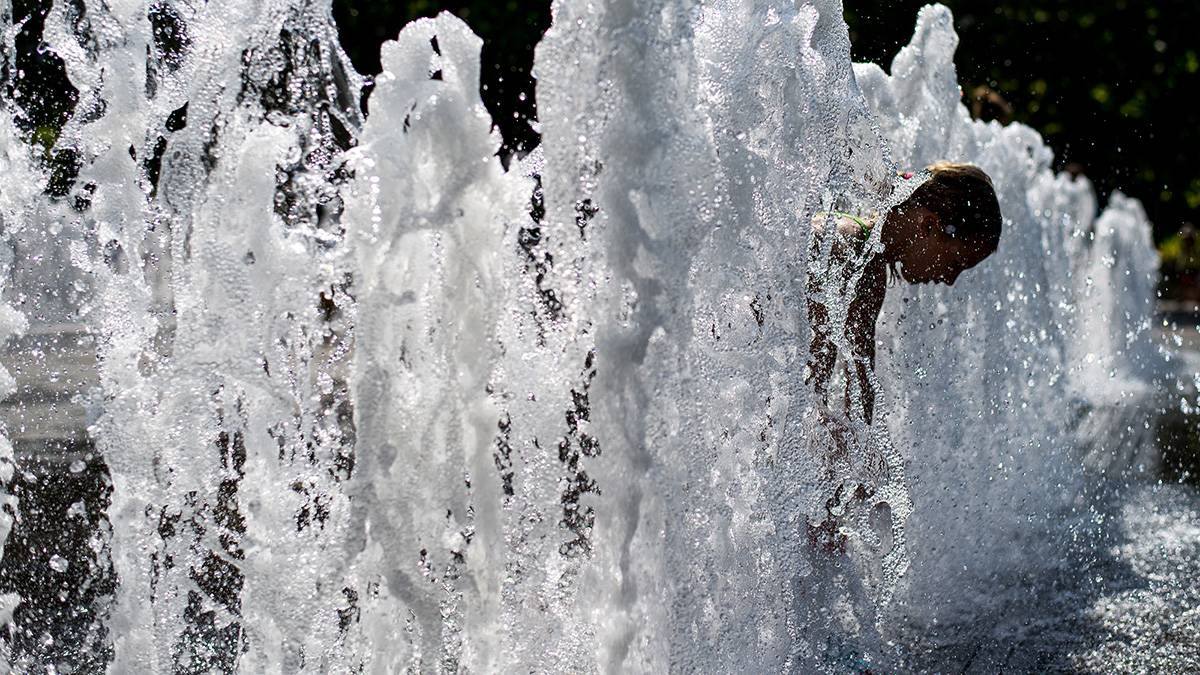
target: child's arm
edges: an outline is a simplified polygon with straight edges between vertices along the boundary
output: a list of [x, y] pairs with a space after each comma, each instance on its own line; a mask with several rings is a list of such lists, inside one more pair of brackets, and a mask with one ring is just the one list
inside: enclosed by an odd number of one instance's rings
[[837, 358], [837, 348], [828, 336], [829, 324], [828, 311], [824, 305], [811, 299], [814, 290], [810, 283], [810, 298], [808, 302], [808, 312], [810, 325], [813, 333], [810, 345], [810, 354], [808, 364], [807, 382], [812, 383], [823, 403], [828, 405], [828, 384]]
[[[846, 328], [846, 336], [852, 351], [852, 361], [862, 403], [864, 419], [868, 424], [872, 423], [876, 394], [872, 381], [874, 369], [876, 348], [875, 344], [876, 324], [886, 292], [886, 265], [880, 260], [876, 259], [867, 266], [858, 284], [855, 297], [850, 307]], [[849, 389], [851, 378], [847, 378], [846, 406], [848, 411], [853, 407]]]
[[[838, 348], [830, 335], [830, 322], [828, 309], [823, 303], [815, 300], [822, 295], [822, 282], [810, 271], [807, 284], [807, 305], [809, 321], [813, 334], [810, 344], [810, 353], [806, 383], [813, 385], [820, 398], [821, 403], [828, 407], [828, 384], [837, 360]], [[839, 236], [833, 242], [832, 257], [844, 261], [849, 254], [841, 238], [852, 240], [856, 236], [858, 224], [848, 218], [839, 215], [831, 219], [828, 212], [819, 212], [813, 216], [811, 223], [815, 238], [830, 236], [826, 228], [832, 221]]]
[[808, 285], [808, 298], [807, 305], [810, 327], [812, 331], [807, 366], [806, 383], [812, 385], [818, 396], [818, 412], [822, 423], [829, 432], [838, 452], [842, 455], [848, 455], [851, 433], [846, 424], [830, 412], [828, 385], [836, 363], [838, 352], [837, 346], [830, 336], [830, 320], [827, 306], [813, 299], [820, 297], [821, 287], [818, 280], [810, 275]]
[[[821, 280], [810, 274], [808, 282], [808, 314], [812, 335], [806, 382], [814, 387], [824, 408], [823, 416], [839, 445], [843, 446], [849, 430], [831, 415], [828, 384], [836, 365], [840, 344], [844, 345], [849, 353], [844, 355], [846, 374], [843, 400], [846, 414], [851, 415], [855, 399], [862, 400], [862, 417], [869, 425], [873, 418], [875, 395], [872, 379], [875, 351], [875, 322], [880, 311], [886, 289], [886, 264], [877, 257], [868, 263], [857, 283], [841, 335], [833, 336], [828, 307], [813, 299], [821, 296]], [[843, 247], [845, 241], [860, 243], [870, 232], [857, 220], [842, 216], [838, 221], [839, 241], [834, 243], [834, 257], [847, 257], [854, 254]], [[813, 219], [814, 232], [820, 234], [825, 228], [824, 218]], [[856, 386], [860, 396], [851, 396]]]
[[[811, 299], [808, 302], [809, 319], [813, 334], [811, 342], [806, 383], [811, 383], [817, 393], [820, 405], [818, 410], [822, 424], [827, 428], [836, 446], [838, 452], [843, 456], [848, 455], [852, 435], [848, 426], [829, 410], [829, 399], [828, 384], [837, 360], [838, 350], [836, 344], [829, 337], [829, 319], [827, 307]], [[810, 283], [810, 298], [814, 297], [813, 288]]]

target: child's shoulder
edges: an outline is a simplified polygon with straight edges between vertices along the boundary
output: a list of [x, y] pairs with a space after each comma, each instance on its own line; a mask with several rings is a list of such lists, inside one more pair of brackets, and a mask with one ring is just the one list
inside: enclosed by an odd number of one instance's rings
[[875, 218], [870, 216], [861, 216], [849, 213], [836, 211], [821, 211], [813, 215], [812, 222], [812, 230], [818, 240], [831, 232], [835, 232], [843, 239], [852, 241], [859, 240], [865, 240], [869, 237], [874, 224]]

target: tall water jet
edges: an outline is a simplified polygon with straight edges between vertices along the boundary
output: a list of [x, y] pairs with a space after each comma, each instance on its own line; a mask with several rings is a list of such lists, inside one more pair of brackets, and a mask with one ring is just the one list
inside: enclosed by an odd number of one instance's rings
[[[946, 156], [978, 164], [993, 177], [1007, 224], [998, 253], [951, 288], [907, 286], [885, 306], [881, 333], [890, 335], [881, 360], [881, 376], [896, 404], [890, 427], [898, 446], [907, 449], [915, 503], [911, 527], [916, 611], [927, 621], [948, 606], [979, 614], [981, 605], [1007, 596], [992, 592], [995, 577], [1023, 574], [1028, 589], [1037, 569], [1064, 563], [1069, 541], [1094, 525], [1104, 474], [1083, 469], [1086, 464], [1109, 469], [1116, 479], [1145, 469], [1153, 411], [1151, 381], [1159, 363], [1150, 332], [1158, 263], [1141, 206], [1117, 193], [1101, 215], [1087, 179], [1054, 174], [1049, 168], [1053, 155], [1033, 129], [972, 121], [962, 103], [952, 59], [957, 40], [948, 10], [936, 6], [921, 11], [913, 41], [893, 60], [890, 77], [874, 64], [856, 65], [856, 76], [898, 163], [916, 168]], [[948, 579], [956, 579], [961, 593], [942, 594]]]
[[[808, 224], [814, 212], [854, 196], [878, 207], [885, 199], [874, 192], [891, 174], [850, 74], [848, 38], [836, 2], [805, 5], [722, 3], [703, 8], [671, 3], [605, 6], [562, 3], [537, 58], [546, 156], [548, 220], [562, 229], [576, 221], [588, 248], [565, 259], [582, 267], [580, 277], [595, 287], [588, 324], [595, 325], [598, 373], [592, 388], [593, 419], [606, 454], [593, 473], [604, 493], [597, 503], [597, 555], [621, 590], [606, 591], [610, 629], [608, 663], [662, 668], [671, 663], [751, 664], [764, 669], [798, 668], [816, 658], [823, 646], [810, 644], [807, 627], [827, 620], [810, 616], [820, 586], [804, 534], [806, 519], [818, 522], [832, 489], [824, 483], [829, 442], [804, 381], [808, 339], [804, 314]], [[873, 449], [864, 444], [839, 479], [849, 481]], [[708, 649], [720, 636], [721, 651]]]
[[[0, 114], [0, 147], [4, 148], [0, 160], [0, 169], [6, 175], [16, 179], [0, 193], [0, 304], [0, 346], [19, 336], [29, 327], [27, 317], [7, 301], [12, 295], [10, 279], [14, 269], [13, 237], [23, 227], [30, 216], [28, 206], [35, 190], [34, 183], [21, 180], [35, 175], [9, 116]], [[0, 420], [0, 557], [4, 556], [4, 545], [11, 532], [20, 500], [11, 492], [17, 468], [10, 428], [11, 419]], [[8, 592], [0, 596], [0, 621], [7, 625], [12, 621], [13, 613], [22, 599], [19, 593]], [[17, 391], [17, 383], [12, 373], [0, 364], [0, 399], [10, 396]], [[11, 668], [7, 658], [0, 655], [0, 666]]]
[[[531, 395], [533, 382], [512, 380], [529, 374], [519, 359], [535, 357], [523, 344], [530, 335], [510, 336], [503, 324], [529, 324], [516, 308], [540, 309], [520, 290], [516, 241], [527, 214], [533, 183], [515, 170], [505, 173], [495, 155], [500, 143], [478, 96], [480, 41], [460, 20], [446, 15], [412, 23], [382, 49], [383, 72], [370, 99], [371, 112], [354, 154], [348, 226], [354, 257], [353, 296], [356, 302], [355, 349], [351, 393], [355, 401], [356, 463], [352, 488], [358, 544], [353, 551], [355, 575], [379, 589], [363, 601], [360, 620], [369, 664], [406, 664], [415, 669], [491, 671], [503, 667], [503, 656], [521, 650], [521, 603], [539, 595], [535, 562], [558, 553], [523, 541], [551, 516], [535, 512], [546, 500], [521, 508], [535, 486], [524, 470], [516, 482], [511, 446], [527, 428], [515, 397]], [[540, 405], [553, 404], [553, 389]]]
[[347, 602], [336, 580], [340, 561], [322, 549], [339, 550], [348, 508], [336, 487], [350, 472], [345, 382], [337, 383], [337, 361], [346, 357], [345, 330], [335, 324], [343, 278], [330, 259], [337, 256], [339, 156], [358, 123], [358, 76], [343, 66], [326, 4], [269, 3], [133, 4], [74, 7], [58, 5], [47, 20], [47, 41], [64, 60], [81, 99], [59, 142], [81, 156], [72, 209], [59, 208], [92, 255], [75, 263], [90, 281], [93, 298], [81, 314], [99, 341], [103, 412], [90, 431], [112, 475], [112, 558], [120, 584], [108, 621], [117, 672], [280, 667], [311, 667], [337, 646], [338, 609]]

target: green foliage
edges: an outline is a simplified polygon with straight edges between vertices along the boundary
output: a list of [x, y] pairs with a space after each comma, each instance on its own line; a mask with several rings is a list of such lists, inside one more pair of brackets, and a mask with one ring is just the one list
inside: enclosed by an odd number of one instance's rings
[[43, 154], [48, 157], [57, 141], [59, 135], [60, 129], [54, 125], [44, 124], [36, 127], [34, 130], [30, 140], [33, 145], [40, 146], [43, 150]]
[[1197, 248], [1194, 241], [1189, 242], [1178, 232], [1167, 237], [1159, 244], [1158, 248], [1163, 266], [1171, 269], [1194, 271], [1200, 270], [1200, 252]]

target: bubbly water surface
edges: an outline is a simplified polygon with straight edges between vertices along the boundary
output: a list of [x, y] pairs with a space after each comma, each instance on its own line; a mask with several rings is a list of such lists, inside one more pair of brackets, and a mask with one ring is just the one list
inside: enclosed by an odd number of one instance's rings
[[[1112, 480], [1149, 470], [1147, 400], [1160, 361], [1149, 336], [1157, 264], [1140, 204], [1116, 194], [1101, 214], [1089, 182], [1051, 172], [1052, 153], [1031, 128], [970, 121], [953, 70], [956, 37], [946, 8], [928, 7], [890, 69], [852, 64], [839, 1], [560, 0], [535, 60], [542, 146], [506, 168], [478, 91], [480, 39], [450, 14], [412, 23], [382, 49], [383, 72], [368, 95], [338, 44], [327, 0], [87, 1], [54, 4], [44, 34], [80, 95], [54, 151], [73, 153], [80, 169], [62, 197], [43, 192], [49, 171], [5, 112], [0, 117], [2, 338], [26, 334], [17, 380], [4, 372], [4, 392], [66, 360], [70, 386], [29, 392], [0, 441], [0, 541], [23, 522], [28, 583], [0, 598], [10, 667], [152, 672], [643, 671], [809, 671], [902, 666], [909, 627], [970, 620], [998, 599], [1045, 592], [1040, 581], [1096, 549]], [[999, 251], [952, 287], [893, 286], [880, 324], [876, 423], [846, 418], [855, 442], [839, 458], [806, 378], [811, 217], [830, 208], [883, 212], [910, 191], [895, 173], [940, 159], [977, 162], [994, 178], [1006, 224]], [[14, 485], [81, 475], [100, 481], [91, 498], [58, 497], [70, 537], [17, 501]], [[829, 555], [806, 535], [832, 508], [842, 513], [847, 552]], [[840, 324], [850, 298], [832, 289], [817, 298]], [[859, 484], [871, 487], [869, 500], [834, 499]]]

